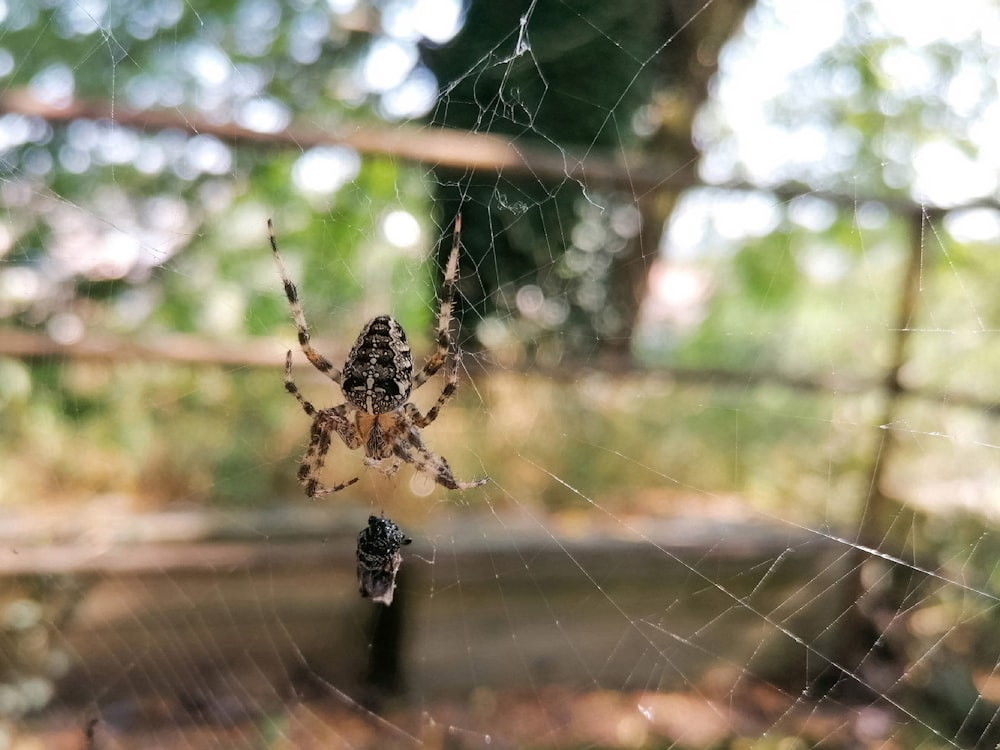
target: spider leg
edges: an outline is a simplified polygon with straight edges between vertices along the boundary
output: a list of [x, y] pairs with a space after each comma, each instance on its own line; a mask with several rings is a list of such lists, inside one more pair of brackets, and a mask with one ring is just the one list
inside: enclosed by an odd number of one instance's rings
[[464, 482], [456, 480], [446, 459], [442, 456], [432, 453], [423, 442], [416, 428], [411, 428], [408, 433], [406, 444], [401, 440], [394, 443], [394, 452], [397, 457], [413, 465], [417, 470], [432, 476], [437, 483], [449, 489], [469, 489], [481, 486], [488, 481], [488, 477], [468, 482]]
[[447, 372], [445, 385], [435, 404], [430, 409], [425, 416], [411, 403], [407, 403], [404, 407], [405, 413], [416, 427], [423, 428], [432, 423], [437, 417], [440, 411], [453, 397], [457, 390], [458, 384], [459, 355], [457, 351]]
[[311, 429], [309, 445], [303, 459], [297, 474], [298, 479], [304, 488], [305, 494], [311, 499], [339, 491], [357, 482], [359, 478], [355, 477], [345, 482], [329, 487], [324, 486], [319, 479], [325, 463], [326, 456], [331, 446], [331, 434], [335, 428], [334, 424], [329, 420], [325, 418], [326, 412], [318, 412]]
[[303, 397], [292, 377], [292, 352], [290, 349], [286, 355], [286, 361], [284, 375], [285, 390], [294, 396], [299, 403], [306, 414], [311, 417], [315, 417], [317, 411], [313, 405]]
[[326, 358], [312, 347], [308, 327], [295, 285], [290, 279], [286, 268], [280, 255], [274, 234], [272, 222], [269, 218], [267, 223], [272, 254], [278, 269], [291, 310], [293, 319], [297, 330], [298, 340], [302, 350], [314, 367], [339, 385], [342, 381], [342, 373]]
[[442, 288], [436, 335], [437, 348], [421, 369], [412, 378], [412, 389], [419, 388], [443, 366], [452, 347], [452, 337], [450, 331], [454, 297], [459, 270], [458, 260], [459, 256], [461, 231], [461, 214], [456, 216], [453, 234], [453, 246], [447, 262]]
[[379, 471], [387, 477], [394, 475], [399, 469], [401, 465], [401, 461], [398, 457], [394, 457], [392, 463], [387, 467], [383, 467], [381, 464], [383, 459], [374, 459], [366, 457], [364, 460], [364, 464]]
[[307, 497], [313, 498], [337, 492], [359, 481], [359, 477], [355, 477], [345, 482], [329, 487], [323, 485], [320, 478], [332, 440], [332, 436], [335, 432], [349, 448], [354, 449], [361, 445], [360, 435], [346, 414], [347, 408], [345, 404], [330, 409], [316, 410], [311, 403], [304, 399], [291, 379], [290, 370], [291, 355], [289, 351], [286, 363], [286, 389], [296, 397], [308, 415], [313, 417], [309, 443], [297, 473], [297, 478], [304, 488]]

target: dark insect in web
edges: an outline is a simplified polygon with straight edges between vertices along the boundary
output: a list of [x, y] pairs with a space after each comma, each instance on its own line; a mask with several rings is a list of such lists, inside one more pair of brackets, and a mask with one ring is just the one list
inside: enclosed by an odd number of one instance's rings
[[412, 542], [394, 522], [384, 517], [369, 516], [368, 526], [359, 533], [357, 547], [357, 572], [361, 596], [388, 606], [392, 603], [396, 582], [396, 576], [402, 562], [401, 547]]
[[[300, 347], [312, 365], [341, 388], [346, 403], [320, 410], [303, 397], [292, 377], [292, 351], [287, 351], [284, 380], [285, 387], [312, 420], [310, 441], [297, 474], [307, 496], [315, 497], [339, 491], [358, 481], [358, 477], [327, 487], [322, 484], [320, 477], [334, 434], [351, 449], [364, 448], [365, 464], [377, 468], [387, 476], [394, 474], [404, 462], [433, 477], [436, 482], [449, 489], [466, 489], [481, 486], [488, 478], [467, 482], [456, 480], [446, 459], [430, 451], [423, 442], [420, 430], [431, 424], [457, 391], [461, 353], [450, 332], [460, 244], [461, 220], [459, 215], [455, 221], [454, 242], [445, 270], [436, 334], [436, 350], [414, 374], [413, 358], [403, 329], [393, 317], [383, 314], [369, 321], [361, 330], [341, 371], [312, 347], [308, 328], [295, 285], [290, 279], [279, 252], [270, 219], [268, 223], [270, 243], [297, 330]], [[408, 400], [411, 392], [419, 388], [443, 367], [445, 374], [445, 384], [436, 402], [425, 415]]]

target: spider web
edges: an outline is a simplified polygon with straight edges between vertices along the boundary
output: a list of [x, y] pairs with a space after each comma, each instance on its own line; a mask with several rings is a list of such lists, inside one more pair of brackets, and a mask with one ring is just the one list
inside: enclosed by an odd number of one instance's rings
[[[164, 2], [0, 8], [2, 228], [0, 398], [4, 402], [0, 638], [0, 747], [374, 747], [996, 747], [1000, 741], [996, 573], [997, 472], [995, 247], [998, 240], [995, 62], [999, 35], [988, 6], [959, 2], [946, 16], [888, 0], [804, 10], [792, 2], [672, 4], [647, 24], [651, 4], [535, 2], [517, 8], [439, 3], [240, 3], [232, 9]], [[418, 359], [432, 352], [439, 283], [458, 211], [464, 235], [455, 331], [464, 353], [459, 396], [422, 435], [464, 481], [490, 475], [486, 487], [450, 494], [407, 465], [388, 479], [338, 444], [327, 459], [330, 484], [361, 474], [359, 483], [318, 503], [304, 499], [294, 477], [310, 425], [281, 387], [281, 368], [296, 335], [267, 247], [266, 219], [274, 226], [318, 349], [339, 366], [364, 321], [389, 311], [402, 322]], [[354, 545], [370, 514], [390, 517], [409, 538], [391, 607], [358, 597]], [[296, 351], [295, 380], [317, 407], [343, 399]], [[438, 376], [412, 398], [425, 411], [443, 387]]]

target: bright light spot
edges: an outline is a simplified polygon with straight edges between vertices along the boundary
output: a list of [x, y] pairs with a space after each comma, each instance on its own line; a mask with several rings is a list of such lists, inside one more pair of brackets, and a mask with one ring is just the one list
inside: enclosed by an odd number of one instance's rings
[[190, 72], [203, 83], [214, 86], [221, 86], [227, 82], [233, 69], [232, 62], [223, 50], [212, 45], [204, 44], [193, 45], [183, 57]]
[[786, 88], [789, 75], [814, 61], [819, 54], [830, 48], [841, 38], [844, 28], [844, 9], [841, 2], [803, 3], [799, 0], [773, 0], [769, 3], [764, 0], [751, 11], [747, 21], [748, 35], [735, 45], [728, 45], [723, 51], [726, 74], [720, 81], [719, 96], [725, 99], [726, 107], [758, 110], [760, 101], [773, 98]]
[[418, 52], [414, 45], [387, 38], [379, 38], [373, 43], [361, 64], [360, 75], [364, 88], [370, 91], [378, 93], [386, 92], [400, 85], [404, 82], [418, 60]]
[[718, 211], [715, 217], [715, 228], [717, 233], [724, 238], [741, 240], [747, 237], [762, 237], [772, 232], [780, 222], [781, 216], [773, 197], [768, 194], [757, 192], [730, 195], [721, 205], [717, 204]]
[[69, 142], [72, 146], [81, 150], [89, 151], [93, 149], [101, 142], [102, 138], [98, 125], [94, 121], [78, 119], [70, 122], [67, 127], [67, 137]]
[[140, 151], [136, 158], [133, 162], [133, 166], [139, 171], [145, 174], [153, 175], [161, 173], [165, 169], [167, 162], [166, 154], [161, 146], [158, 142], [147, 142], [142, 143]]
[[877, 16], [890, 33], [901, 36], [908, 46], [924, 46], [937, 41], [960, 42], [976, 32], [982, 24], [982, 19], [995, 17], [996, 5], [988, 0], [967, 0], [948, 4], [946, 12], [937, 0], [880, 0], [872, 4]]
[[103, 0], [78, 0], [73, 3], [64, 5], [61, 19], [71, 33], [82, 35], [88, 35], [99, 30], [102, 24], [106, 24], [107, 6]]
[[216, 137], [208, 135], [197, 135], [190, 139], [185, 148], [185, 158], [189, 165], [199, 172], [218, 175], [228, 172], [233, 164], [229, 148]]
[[360, 157], [354, 150], [340, 146], [312, 148], [299, 157], [292, 169], [292, 178], [296, 187], [304, 193], [327, 194], [334, 192], [359, 174], [361, 165]]
[[799, 165], [807, 166], [822, 163], [828, 155], [831, 134], [828, 129], [811, 124], [798, 127], [793, 130], [771, 126], [742, 130], [738, 136], [741, 140], [741, 158], [752, 181], [765, 184], [782, 178], [790, 166]]
[[125, 164], [133, 162], [140, 150], [140, 136], [135, 132], [128, 129], [111, 126], [98, 131], [99, 139], [95, 144], [95, 151], [98, 158], [105, 164]]
[[978, 146], [980, 158], [985, 162], [992, 164], [996, 170], [1000, 173], [1000, 138], [995, 137], [1000, 130], [1000, 102], [994, 101], [981, 109], [976, 120], [969, 124], [969, 139]]
[[810, 62], [822, 51], [833, 46], [843, 34], [845, 10], [842, 2], [838, 0], [828, 0], [818, 3], [804, 3], [799, 0], [773, 0], [772, 5], [778, 24], [769, 31], [782, 46], [763, 45], [770, 65], [777, 69], [784, 68], [786, 73], [793, 71]]
[[[517, 290], [515, 298], [516, 305], [521, 315], [539, 325], [552, 329], [556, 329], [564, 323], [571, 309], [565, 299], [558, 297], [547, 297], [542, 289], [536, 285], [528, 284]], [[481, 341], [483, 334], [480, 330]], [[599, 293], [600, 289], [594, 292]]]
[[26, 173], [36, 175], [43, 175], [48, 174], [52, 167], [53, 160], [51, 152], [39, 149], [31, 149], [25, 153], [22, 162], [23, 168]]
[[318, 7], [305, 12], [298, 13], [294, 16], [288, 36], [289, 53], [294, 60], [303, 65], [310, 65], [318, 59], [322, 51], [323, 42], [329, 37], [331, 21], [328, 14]]
[[644, 720], [637, 716], [625, 716], [620, 718], [614, 728], [616, 741], [621, 745], [627, 747], [639, 747], [646, 744], [647, 740], [647, 731]]
[[383, 235], [390, 244], [401, 249], [411, 248], [417, 245], [421, 235], [420, 226], [415, 217], [407, 211], [401, 210], [395, 210], [388, 213], [381, 222], [381, 231]]
[[201, 311], [200, 322], [200, 329], [217, 335], [228, 335], [240, 330], [244, 322], [246, 297], [245, 292], [236, 285], [216, 284], [213, 288], [213, 292], [205, 298], [205, 308]]
[[878, 60], [883, 72], [890, 80], [894, 96], [921, 96], [929, 92], [938, 83], [940, 73], [924, 53], [918, 49], [894, 46], [886, 49]]
[[959, 211], [948, 212], [944, 219], [946, 231], [957, 241], [961, 243], [995, 243], [1000, 241], [1000, 211], [990, 208], [976, 208]]
[[14, 241], [14, 236], [10, 227], [0, 223], [0, 257], [7, 255], [13, 247]]
[[331, 11], [336, 14], [344, 14], [354, 10], [357, 4], [357, 0], [326, 0], [326, 4]]
[[418, 471], [412, 474], [409, 483], [409, 488], [411, 493], [419, 497], [425, 497], [431, 494], [435, 488], [435, 481], [424, 472]]
[[90, 259], [89, 267], [85, 272], [90, 279], [110, 280], [123, 278], [135, 265], [140, 255], [139, 243], [135, 238], [122, 232], [115, 231], [105, 238], [103, 246], [96, 249]]
[[10, 631], [25, 631], [36, 626], [45, 616], [45, 611], [37, 602], [27, 599], [16, 599], [7, 604], [0, 616], [3, 629]]
[[[265, 53], [266, 47], [273, 39], [273, 32], [280, 22], [281, 16], [281, 6], [274, 0], [244, 0], [237, 5], [234, 26], [237, 32], [241, 51], [248, 55], [257, 56]], [[318, 33], [323, 34], [326, 29], [321, 29]]]
[[275, 133], [283, 131], [288, 125], [291, 119], [290, 113], [283, 103], [274, 99], [259, 96], [244, 103], [237, 115], [237, 123], [242, 127], [261, 133]]
[[571, 236], [573, 246], [587, 253], [598, 253], [606, 247], [609, 239], [607, 229], [602, 223], [589, 219], [577, 223], [572, 229]]
[[693, 327], [702, 321], [705, 315], [705, 304], [709, 298], [712, 285], [712, 278], [706, 271], [690, 266], [673, 263], [656, 262], [652, 267], [648, 281], [649, 294], [643, 305], [643, 318], [669, 324], [682, 328]]
[[65, 143], [59, 150], [59, 162], [62, 168], [72, 174], [81, 174], [87, 171], [90, 167], [92, 163], [89, 153], [77, 149]]
[[413, 39], [424, 38], [435, 44], [441, 44], [453, 38], [461, 27], [461, 3], [454, 0], [399, 0], [386, 6], [382, 14], [382, 21], [386, 33], [397, 38]]
[[809, 245], [800, 253], [796, 257], [796, 263], [801, 272], [814, 281], [821, 284], [830, 284], [840, 280], [846, 275], [850, 268], [849, 258], [839, 248], [826, 245]]
[[520, 312], [527, 317], [533, 317], [540, 311], [545, 300], [544, 292], [537, 286], [529, 284], [519, 288], [516, 294], [516, 304]]
[[427, 113], [434, 105], [438, 91], [436, 77], [427, 69], [419, 65], [407, 79], [399, 86], [387, 92], [383, 95], [380, 103], [382, 112], [387, 119], [403, 119], [419, 117]]
[[554, 329], [559, 327], [565, 322], [569, 315], [570, 307], [563, 297], [555, 298], [550, 297], [546, 299], [538, 317], [542, 324]]
[[70, 68], [62, 64], [53, 64], [43, 69], [30, 80], [28, 87], [32, 97], [40, 101], [56, 107], [68, 106], [73, 99], [75, 88], [75, 79]]
[[802, 195], [792, 200], [788, 207], [788, 216], [792, 222], [812, 232], [822, 232], [831, 227], [837, 216], [837, 209], [831, 202], [806, 195]]
[[73, 313], [63, 312], [53, 316], [46, 322], [46, 329], [49, 335], [55, 342], [65, 345], [76, 343], [82, 338], [85, 330], [83, 323], [79, 317]]
[[513, 348], [519, 346], [519, 342], [508, 327], [501, 320], [494, 316], [487, 316], [480, 321], [476, 328], [476, 337], [484, 347], [493, 351], [504, 348]]
[[884, 228], [890, 220], [891, 215], [884, 203], [869, 201], [857, 207], [854, 216], [854, 223], [859, 229], [866, 230], [875, 230]]
[[993, 167], [969, 158], [965, 153], [952, 143], [938, 140], [919, 146], [914, 153], [912, 162], [915, 171], [912, 188], [915, 198], [940, 205], [968, 202], [988, 195], [997, 189], [997, 176]]
[[147, 285], [133, 287], [114, 298], [113, 305], [116, 316], [116, 326], [120, 327], [135, 330], [154, 313], [162, 303], [161, 296]]
[[711, 198], [706, 196], [705, 191], [693, 190], [682, 194], [663, 239], [663, 249], [672, 260], [687, 260], [705, 253]]
[[638, 235], [642, 226], [642, 216], [636, 205], [624, 205], [615, 209], [612, 214], [610, 224], [612, 229], [616, 235], [622, 238], [632, 238]]
[[709, 272], [693, 265], [657, 260], [652, 264], [647, 280], [647, 292], [641, 305], [635, 338], [639, 347], [662, 351], [670, 350], [678, 334], [696, 328], [707, 316], [707, 303], [711, 296], [713, 285], [713, 277]]
[[14, 68], [14, 57], [6, 48], [0, 48], [0, 77], [4, 77], [10, 74]]
[[0, 276], [0, 302], [20, 306], [34, 302], [41, 297], [43, 287], [38, 274], [32, 269], [22, 266], [9, 266]]
[[974, 66], [966, 64], [960, 66], [949, 83], [945, 96], [948, 103], [958, 116], [965, 118], [970, 118], [978, 116], [978, 108], [986, 97], [986, 81], [980, 70]]
[[455, 0], [417, 0], [415, 14], [417, 19], [416, 28], [419, 33], [430, 42], [437, 44], [441, 44], [450, 40], [458, 33], [462, 24], [462, 3]]

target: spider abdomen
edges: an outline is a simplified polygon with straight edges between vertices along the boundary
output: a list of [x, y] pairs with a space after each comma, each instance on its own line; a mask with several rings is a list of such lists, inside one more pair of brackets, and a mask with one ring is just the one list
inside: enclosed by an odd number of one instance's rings
[[346, 400], [355, 407], [371, 414], [380, 414], [396, 410], [406, 403], [411, 389], [413, 365], [412, 355], [403, 329], [395, 319], [386, 314], [370, 320], [362, 329], [349, 354], [343, 370], [342, 390]]

